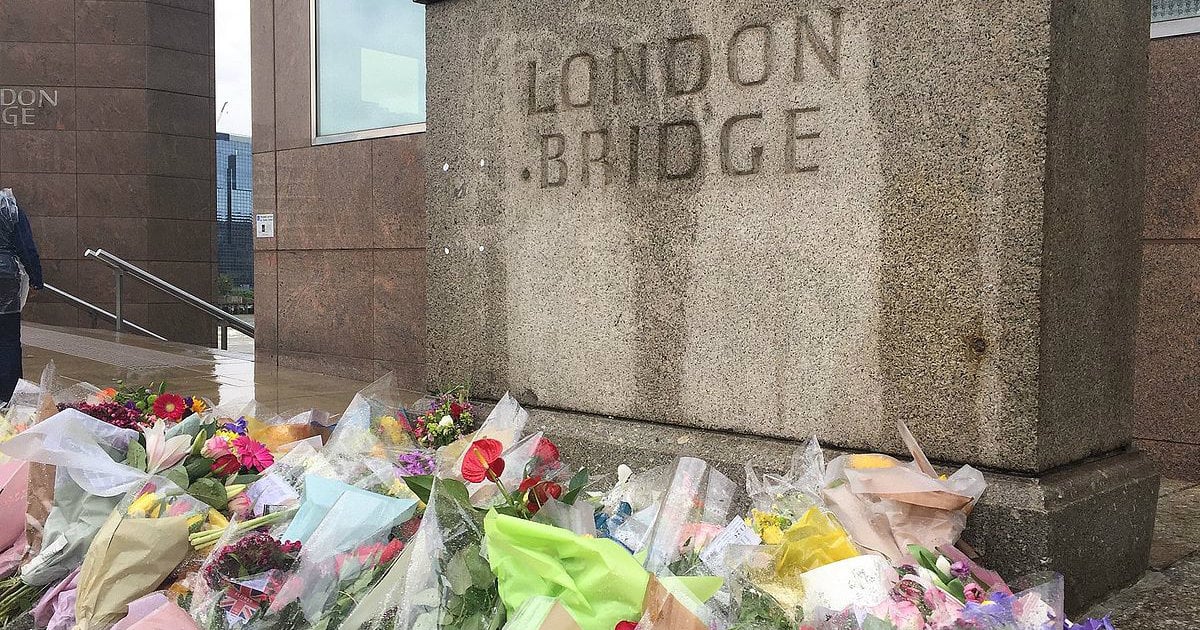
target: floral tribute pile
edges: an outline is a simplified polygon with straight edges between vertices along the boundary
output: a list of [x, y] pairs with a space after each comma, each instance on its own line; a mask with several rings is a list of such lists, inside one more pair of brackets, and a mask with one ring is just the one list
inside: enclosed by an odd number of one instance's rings
[[226, 407], [168, 391], [166, 384], [100, 390], [86, 386], [58, 387], [51, 367], [39, 386], [23, 382], [0, 426], [0, 627], [53, 629], [371, 630], [1048, 630], [1113, 628], [1106, 619], [1073, 624], [1064, 617], [1062, 578], [1046, 576], [1018, 590], [957, 547], [969, 513], [986, 488], [981, 473], [967, 466], [948, 476], [936, 474], [906, 427], [899, 427], [913, 461], [876, 454], [846, 455], [827, 462], [815, 439], [794, 454], [787, 471], [763, 473], [747, 465], [744, 489], [706, 461], [690, 457], [636, 473], [623, 465], [608, 483], [569, 463], [548, 436], [527, 430], [528, 413], [506, 395], [481, 422], [465, 388], [455, 388], [406, 406], [388, 376], [360, 392], [336, 422], [317, 410], [291, 418], [257, 418], [254, 404]]

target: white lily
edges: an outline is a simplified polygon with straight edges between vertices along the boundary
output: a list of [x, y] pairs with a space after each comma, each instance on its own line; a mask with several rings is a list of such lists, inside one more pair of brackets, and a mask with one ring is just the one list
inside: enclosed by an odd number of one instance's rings
[[166, 424], [161, 420], [157, 420], [152, 426], [143, 428], [146, 443], [147, 463], [147, 473], [154, 474], [169, 469], [177, 464], [191, 451], [193, 437], [183, 434], [167, 439], [166, 434]]

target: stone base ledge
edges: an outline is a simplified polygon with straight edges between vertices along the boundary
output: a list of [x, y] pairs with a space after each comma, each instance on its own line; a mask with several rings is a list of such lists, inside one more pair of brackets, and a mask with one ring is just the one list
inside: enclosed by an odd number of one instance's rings
[[[1111, 592], [1134, 582], [1147, 567], [1160, 480], [1151, 461], [1140, 452], [1130, 449], [1093, 460], [1072, 464], [1036, 477], [984, 471], [990, 485], [970, 519], [964, 539], [982, 554], [981, 562], [1010, 579], [1045, 570], [1061, 572], [1066, 580], [1068, 611], [1080, 611]], [[709, 460], [738, 483], [744, 483], [744, 464], [767, 470], [782, 470], [790, 463], [790, 454], [801, 445], [796, 442], [551, 410], [531, 409], [528, 431], [541, 430], [557, 442], [566, 460], [600, 474], [613, 473], [622, 462], [637, 470], [670, 462], [682, 454]], [[829, 457], [840, 452], [828, 449]]]

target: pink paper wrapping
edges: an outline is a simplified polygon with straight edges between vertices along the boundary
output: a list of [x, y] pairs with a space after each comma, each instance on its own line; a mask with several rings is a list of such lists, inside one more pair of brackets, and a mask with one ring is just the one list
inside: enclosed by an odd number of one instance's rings
[[130, 604], [128, 608], [129, 614], [122, 620], [113, 626], [112, 630], [199, 630], [198, 626], [188, 613], [160, 592], [156, 592], [146, 596]]
[[0, 463], [0, 549], [8, 549], [24, 538], [30, 477], [29, 462], [11, 459]]
[[80, 568], [76, 568], [67, 577], [44, 594], [32, 611], [33, 618], [37, 627], [49, 630], [71, 630], [75, 624], [75, 605]]

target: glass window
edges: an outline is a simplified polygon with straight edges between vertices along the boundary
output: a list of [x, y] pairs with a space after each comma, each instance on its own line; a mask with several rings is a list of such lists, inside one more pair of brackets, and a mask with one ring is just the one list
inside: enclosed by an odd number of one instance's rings
[[316, 135], [322, 137], [392, 128], [425, 122], [425, 28], [424, 7], [411, 1], [389, 0], [316, 0]]
[[1200, 17], [1200, 0], [1152, 0], [1152, 21], [1157, 22], [1187, 18]]

